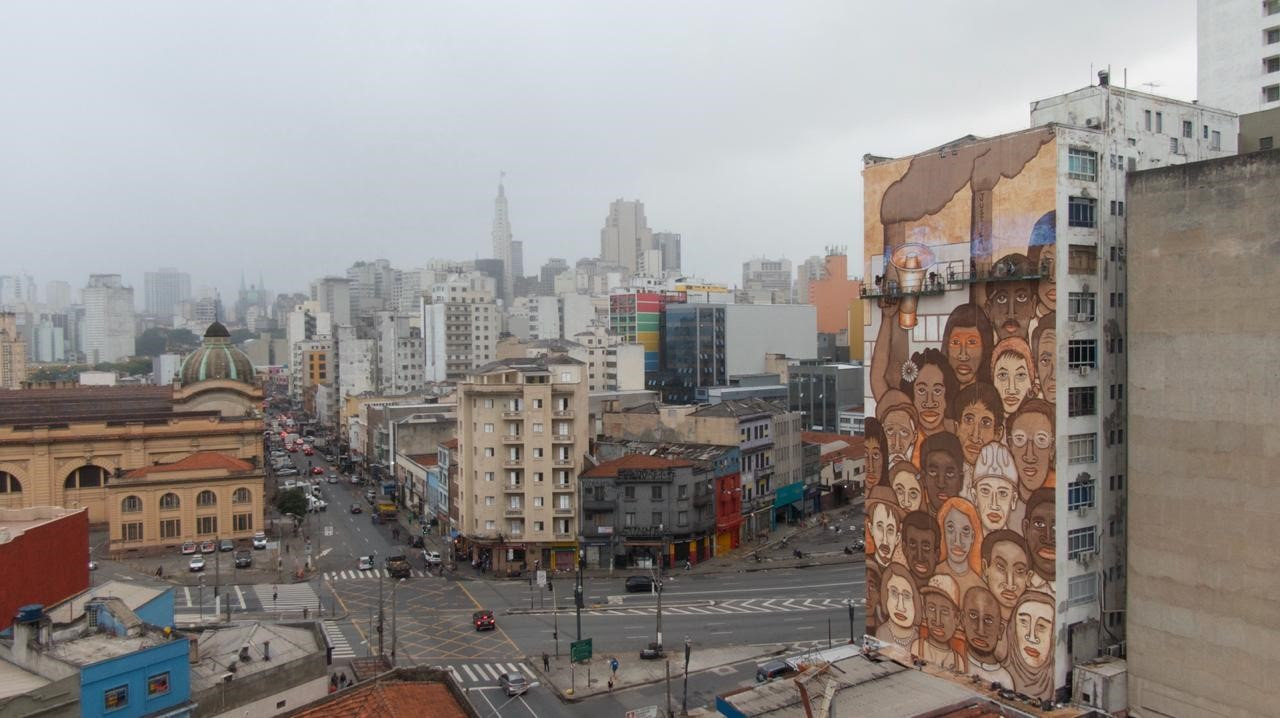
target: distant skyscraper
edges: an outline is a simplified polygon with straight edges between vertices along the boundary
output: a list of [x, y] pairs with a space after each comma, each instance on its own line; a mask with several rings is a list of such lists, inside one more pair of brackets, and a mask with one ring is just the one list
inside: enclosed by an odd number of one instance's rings
[[657, 232], [653, 234], [654, 248], [661, 250], [662, 264], [662, 271], [676, 274], [681, 273], [681, 234], [671, 232]]
[[26, 376], [27, 346], [18, 331], [15, 313], [0, 313], [0, 389], [14, 390], [19, 389]]
[[624, 266], [632, 273], [640, 272], [643, 253], [655, 248], [653, 234], [647, 225], [642, 202], [619, 199], [611, 203], [605, 226], [601, 231], [601, 259], [607, 263]]
[[385, 309], [393, 304], [396, 272], [387, 259], [379, 259], [371, 262], [361, 261], [355, 263], [347, 270], [346, 275], [349, 280], [350, 312], [352, 316], [360, 316]]
[[53, 311], [58, 311], [66, 309], [71, 303], [71, 289], [69, 283], [61, 280], [51, 280], [46, 283], [45, 296], [45, 302], [49, 309]]
[[120, 274], [91, 274], [89, 282], [82, 292], [85, 310], [83, 351], [88, 363], [114, 362], [134, 354], [135, 346], [134, 305], [133, 288], [123, 286]]
[[515, 273], [514, 264], [512, 233], [504, 185], [501, 177], [496, 199], [492, 231], [492, 237], [493, 257], [503, 261], [503, 276], [501, 284], [503, 289], [502, 298], [509, 307], [513, 294]]
[[808, 258], [796, 268], [796, 282], [794, 288], [795, 303], [805, 304], [812, 303], [810, 282], [822, 279], [824, 275], [824, 258], [815, 255]]
[[0, 307], [6, 307], [24, 310], [27, 306], [36, 304], [37, 295], [35, 281], [30, 275], [20, 274], [0, 275]]
[[190, 275], [173, 268], [162, 268], [154, 272], [146, 272], [144, 276], [144, 313], [167, 318], [171, 320], [179, 303], [191, 298], [191, 286]]
[[523, 265], [523, 242], [518, 240], [511, 241], [511, 273], [514, 278], [518, 279], [525, 276]]
[[568, 264], [564, 259], [558, 258], [551, 258], [540, 268], [538, 294], [545, 296], [553, 296], [555, 293], [555, 279], [561, 273], [568, 270]]
[[352, 300], [350, 294], [351, 286], [351, 280], [345, 277], [330, 276], [311, 282], [311, 298], [319, 304], [319, 311], [330, 313], [333, 324], [342, 325], [350, 325], [352, 321]]
[[774, 260], [762, 258], [746, 261], [743, 265], [743, 290], [747, 292], [753, 302], [776, 303], [786, 303], [791, 301], [792, 266], [790, 261], [785, 259]]

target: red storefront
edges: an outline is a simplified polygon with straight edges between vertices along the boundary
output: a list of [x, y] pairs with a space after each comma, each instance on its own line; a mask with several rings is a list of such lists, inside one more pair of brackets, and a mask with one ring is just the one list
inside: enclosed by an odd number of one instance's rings
[[742, 491], [739, 471], [734, 473], [718, 477], [715, 481], [715, 510], [716, 530], [714, 554], [721, 555], [740, 545], [739, 531], [742, 520]]

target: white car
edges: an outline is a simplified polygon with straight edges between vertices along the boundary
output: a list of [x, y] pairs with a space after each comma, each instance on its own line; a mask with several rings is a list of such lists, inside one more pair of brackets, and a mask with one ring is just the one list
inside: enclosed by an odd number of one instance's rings
[[253, 548], [259, 550], [263, 550], [267, 548], [267, 538], [264, 532], [258, 532], [253, 536], [252, 541]]
[[358, 570], [369, 570], [373, 569], [375, 564], [373, 556], [360, 556], [358, 559]]
[[197, 554], [190, 559], [189, 564], [189, 570], [192, 572], [204, 571], [206, 563], [203, 556]]
[[442, 560], [440, 553], [432, 550], [424, 550], [422, 554], [424, 562], [428, 565], [439, 565]]

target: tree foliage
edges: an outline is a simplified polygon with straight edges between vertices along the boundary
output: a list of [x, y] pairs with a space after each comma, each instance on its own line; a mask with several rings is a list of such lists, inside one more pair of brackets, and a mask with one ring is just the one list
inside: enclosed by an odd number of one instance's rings
[[135, 350], [139, 356], [154, 357], [164, 353], [187, 353], [197, 348], [201, 344], [201, 339], [188, 329], [168, 329], [161, 327], [152, 327], [143, 332], [135, 341]]
[[275, 502], [276, 508], [283, 514], [292, 514], [296, 516], [304, 516], [307, 511], [307, 500], [303, 489], [299, 488], [293, 488], [278, 492]]

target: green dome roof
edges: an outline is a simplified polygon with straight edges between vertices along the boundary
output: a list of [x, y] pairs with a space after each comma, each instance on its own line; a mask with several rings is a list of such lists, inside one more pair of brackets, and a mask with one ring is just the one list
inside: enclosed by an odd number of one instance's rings
[[214, 322], [205, 333], [203, 345], [184, 359], [179, 374], [180, 380], [185, 385], [209, 380], [228, 379], [253, 384], [255, 374], [252, 363], [248, 356], [230, 343], [230, 335], [225, 326], [218, 322]]

